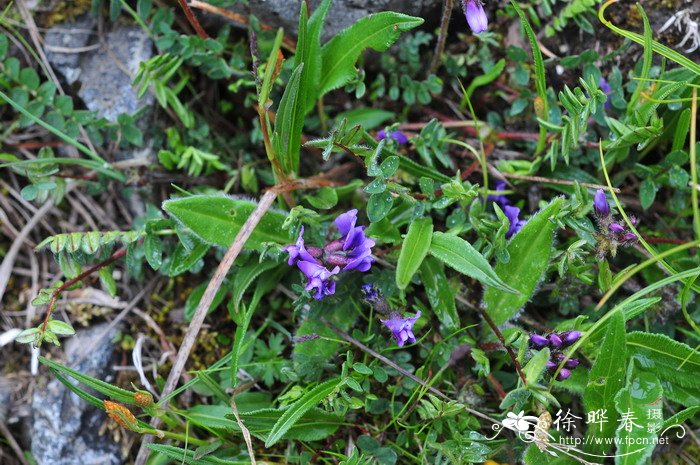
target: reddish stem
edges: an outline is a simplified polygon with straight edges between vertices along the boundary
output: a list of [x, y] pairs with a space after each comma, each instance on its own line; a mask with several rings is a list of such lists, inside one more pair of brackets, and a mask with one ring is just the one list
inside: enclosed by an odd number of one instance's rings
[[178, 0], [179, 4], [183, 10], [188, 21], [192, 26], [195, 30], [198, 36], [203, 39], [207, 39], [210, 37], [207, 33], [203, 28], [187, 3], [186, 0]]
[[65, 290], [74, 285], [88, 276], [125, 256], [127, 252], [126, 248], [122, 248], [113, 253], [109, 258], [89, 268], [74, 278], [68, 281], [53, 291], [48, 305], [48, 309], [41, 328], [42, 335], [45, 331], [50, 318], [55, 308], [59, 295]]

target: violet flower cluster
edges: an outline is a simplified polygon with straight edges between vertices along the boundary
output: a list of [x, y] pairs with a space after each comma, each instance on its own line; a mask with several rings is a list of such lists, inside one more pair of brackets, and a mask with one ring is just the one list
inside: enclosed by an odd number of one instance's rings
[[[566, 357], [562, 350], [576, 342], [581, 337], [582, 333], [574, 330], [561, 333], [552, 333], [546, 336], [534, 333], [530, 335], [529, 341], [530, 347], [538, 350], [550, 347], [550, 360], [546, 363], [547, 370], [551, 373], [555, 373], [557, 368]], [[557, 376], [557, 380], [562, 381], [568, 378], [571, 374], [571, 370], [577, 367], [580, 363], [578, 359], [571, 358], [566, 361], [563, 368], [559, 372]]]
[[487, 30], [488, 23], [488, 19], [484, 10], [481, 0], [462, 0], [462, 4], [467, 22], [473, 33], [478, 34]]
[[[597, 221], [599, 234], [597, 236], [598, 243], [596, 249], [598, 259], [603, 260], [608, 252], [614, 257], [619, 246], [625, 247], [633, 245], [638, 242], [638, 238], [636, 234], [626, 228], [624, 223], [617, 221], [613, 215], [605, 193], [602, 189], [598, 189], [595, 194], [593, 204], [595, 217]], [[629, 220], [633, 225], [637, 225], [637, 220], [633, 215]]]
[[[501, 208], [508, 219], [510, 224], [509, 228], [506, 234], [506, 238], [509, 239], [523, 228], [526, 222], [526, 220], [519, 219], [520, 209], [517, 207], [511, 206], [507, 197], [500, 195], [489, 195], [487, 199], [497, 203]], [[496, 191], [503, 191], [506, 187], [506, 183], [501, 181], [496, 184]]]
[[304, 274], [307, 279], [306, 291], [314, 291], [313, 297], [318, 300], [335, 293], [336, 281], [332, 278], [342, 272], [354, 270], [365, 272], [369, 270], [373, 262], [371, 248], [376, 244], [373, 240], [367, 237], [364, 232], [365, 226], [357, 226], [357, 208], [337, 216], [334, 223], [342, 237], [329, 242], [322, 248], [306, 245], [303, 237], [304, 231], [303, 226], [295, 244], [286, 246], [282, 249], [289, 253], [288, 266], [296, 265]]
[[377, 313], [388, 316], [388, 318], [380, 320], [391, 332], [399, 347], [403, 347], [407, 341], [411, 344], [416, 342], [416, 338], [413, 332], [413, 327], [415, 323], [421, 316], [421, 312], [419, 310], [414, 317], [407, 317], [396, 311], [390, 311], [389, 306], [379, 290], [371, 284], [364, 284], [361, 288], [365, 299], [369, 304], [373, 306]]

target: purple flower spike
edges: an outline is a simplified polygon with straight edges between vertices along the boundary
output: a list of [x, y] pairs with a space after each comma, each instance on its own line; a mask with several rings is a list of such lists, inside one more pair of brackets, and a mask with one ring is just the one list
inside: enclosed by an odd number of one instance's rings
[[422, 313], [419, 310], [414, 317], [407, 318], [403, 317], [397, 312], [392, 312], [389, 319], [381, 321], [386, 327], [392, 331], [392, 334], [396, 341], [399, 347], [403, 347], [406, 342], [413, 343], [417, 342], [412, 330], [415, 323]]
[[315, 290], [314, 299], [320, 300], [327, 295], [331, 295], [335, 293], [335, 289], [336, 285], [335, 281], [331, 280], [331, 276], [338, 274], [341, 269], [337, 266], [331, 271], [319, 264], [307, 261], [301, 261], [296, 264], [302, 272], [307, 276], [308, 283], [305, 289], [308, 291]]
[[570, 359], [565, 363], [565, 367], [567, 368], [571, 368], [572, 369], [578, 366], [580, 362], [578, 359]]
[[610, 207], [607, 200], [605, 192], [601, 189], [598, 189], [594, 197], [594, 208], [595, 212], [598, 217], [603, 218], [609, 216], [610, 212]]
[[561, 346], [563, 342], [559, 335], [553, 333], [548, 336], [549, 343], [551, 347], [556, 348], [560, 347]]
[[506, 234], [506, 238], [509, 239], [514, 235], [521, 230], [527, 221], [519, 219], [520, 209], [516, 207], [510, 206], [505, 206], [504, 212], [510, 223], [510, 226]]
[[482, 4], [480, 0], [462, 0], [465, 15], [470, 28], [472, 29], [473, 33], [478, 34], [487, 30], [488, 23], [488, 19], [486, 15]]
[[549, 344], [549, 340], [545, 337], [541, 335], [532, 333], [534, 334], [531, 334], [529, 340], [531, 347], [538, 349], [544, 348], [545, 347]]
[[609, 226], [609, 230], [614, 233], [621, 233], [625, 231], [625, 227], [617, 223], [611, 223]]
[[563, 367], [557, 376], [557, 380], [562, 381], [563, 381], [570, 377], [571, 373], [568, 369], [564, 368]]
[[281, 249], [289, 253], [288, 265], [292, 266], [299, 261], [308, 261], [316, 264], [315, 258], [306, 250], [303, 237], [304, 229], [302, 225], [296, 244], [287, 246]]
[[560, 337], [564, 345], [564, 346], [568, 346], [574, 343], [581, 337], [582, 333], [579, 331], [570, 331], [560, 334]]
[[[389, 133], [389, 137], [393, 139], [398, 143], [403, 145], [408, 143], [408, 137], [401, 131], [396, 131]], [[386, 130], [380, 130], [377, 135], [378, 139], [381, 140], [385, 139], [387, 136]]]

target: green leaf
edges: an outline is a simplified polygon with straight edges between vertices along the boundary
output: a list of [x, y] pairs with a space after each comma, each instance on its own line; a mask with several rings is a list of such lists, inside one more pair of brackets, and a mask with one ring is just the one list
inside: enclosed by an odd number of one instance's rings
[[402, 245], [396, 268], [396, 283], [399, 289], [405, 289], [410, 283], [413, 276], [418, 270], [429, 250], [433, 231], [432, 219], [428, 217], [426, 218], [420, 218], [410, 223], [407, 234]]
[[195, 457], [196, 451], [191, 450], [169, 445], [155, 444], [147, 444], [146, 447], [153, 451], [166, 457], [175, 463], [184, 463], [188, 465], [242, 465], [249, 464], [251, 460], [245, 461], [235, 461], [220, 459], [213, 456], [207, 456], [196, 459]]
[[[620, 442], [617, 447], [615, 465], [645, 465], [655, 446], [653, 442], [658, 433], [648, 431], [647, 424], [652, 420], [648, 420], [650, 409], [662, 409], [663, 390], [657, 377], [648, 372], [637, 370], [635, 364], [630, 364], [627, 385], [624, 389], [618, 392], [615, 398], [615, 407], [620, 416], [621, 423], [617, 431], [616, 436]], [[630, 432], [624, 426], [625, 415], [635, 424], [627, 423], [631, 428]]]
[[304, 64], [302, 63], [295, 68], [288, 82], [278, 108], [275, 123], [273, 138], [276, 154], [285, 173], [290, 173], [298, 171], [299, 158], [301, 143], [301, 135], [303, 128], [305, 114], [303, 105], [304, 103], [300, 96], [300, 85]]
[[432, 308], [439, 321], [450, 331], [457, 330], [460, 326], [460, 322], [459, 315], [456, 308], [454, 294], [445, 275], [442, 263], [433, 257], [426, 257], [421, 265], [420, 272], [425, 291]]
[[380, 12], [361, 19], [337, 35], [322, 47], [322, 71], [319, 94], [321, 96], [334, 89], [341, 87], [353, 79], [356, 73], [354, 66], [363, 50], [371, 48], [379, 52], [385, 51], [397, 40], [401, 33], [417, 27], [423, 23], [424, 19], [393, 12]]
[[394, 203], [394, 199], [392, 195], [389, 191], [384, 191], [384, 192], [372, 194], [369, 199], [367, 205], [367, 211], [368, 219], [373, 223], [382, 220], [390, 211]]
[[24, 330], [18, 335], [13, 339], [18, 343], [35, 343], [39, 338], [41, 333], [40, 328], [35, 327], [33, 328], [28, 328]]
[[51, 319], [47, 324], [47, 329], [58, 335], [74, 335], [75, 331], [70, 324], [63, 321]]
[[[586, 433], [588, 437], [597, 437], [608, 438], [612, 437], [617, 425], [618, 416], [615, 410], [615, 397], [624, 385], [626, 361], [625, 326], [624, 315], [622, 311], [616, 311], [607, 325], [607, 331], [597, 357], [588, 375], [588, 382], [583, 395], [583, 401], [586, 412], [601, 410], [607, 410], [608, 421], [597, 424], [593, 423], [589, 424]], [[610, 444], [597, 444], [589, 439], [588, 451], [598, 454], [604, 454], [610, 449]]]
[[[184, 314], [184, 318], [186, 322], [190, 322], [199, 304], [208, 284], [206, 281], [194, 289], [188, 297], [185, 303]], [[209, 309], [207, 310], [207, 314], [211, 313], [214, 309], [220, 305], [226, 295], [227, 290], [224, 286], [220, 287], [210, 305]]]
[[[315, 441], [323, 439], [335, 433], [343, 421], [342, 417], [317, 408], [313, 408], [308, 411], [283, 435], [282, 439], [306, 441]], [[229, 406], [223, 405], [197, 405], [188, 411], [187, 416], [193, 423], [217, 430], [224, 430], [228, 435], [230, 431], [240, 432], [240, 428]], [[239, 411], [240, 418], [253, 436], [263, 440], [267, 439], [273, 427], [280, 420], [287, 410], [282, 410], [270, 408], [249, 411]], [[245, 408], [237, 398], [237, 404], [240, 409]]]
[[154, 270], [158, 270], [162, 264], [162, 242], [159, 237], [154, 234], [148, 234], [144, 241], [144, 254], [146, 259], [149, 264]]
[[700, 389], [700, 379], [697, 375], [700, 371], [700, 352], [663, 334], [655, 334], [643, 332], [632, 332], [627, 335], [626, 345], [630, 356], [635, 358], [640, 364], [640, 369], [654, 373], [660, 380], [671, 381], [675, 384], [687, 388]]
[[489, 286], [492, 286], [505, 292], [511, 292], [516, 293], [517, 291], [504, 282], [496, 273], [486, 259], [466, 241], [454, 235], [434, 231], [430, 247], [430, 254], [460, 273], [473, 278]]
[[262, 262], [256, 262], [241, 268], [236, 271], [233, 281], [232, 292], [232, 300], [235, 312], [239, 311], [240, 304], [244, 294], [248, 288], [256, 279], [261, 274], [279, 265], [277, 262], [270, 260], [266, 260]]
[[190, 251], [184, 244], [178, 244], [173, 253], [167, 260], [161, 271], [164, 275], [172, 277], [177, 276], [186, 272], [193, 268], [203, 257], [209, 249], [210, 245], [202, 242], [196, 241], [195, 245]]
[[544, 348], [536, 353], [528, 362], [523, 369], [526, 378], [528, 382], [528, 385], [537, 383], [545, 369], [550, 357], [550, 351], [548, 348]]
[[[242, 200], [220, 195], [197, 195], [179, 199], [169, 200], [163, 203], [163, 208], [180, 223], [188, 228], [198, 237], [208, 243], [225, 247], [229, 246], [242, 226], [256, 207], [256, 203], [248, 200]], [[247, 248], [262, 250], [264, 242], [274, 242], [280, 244], [287, 244], [294, 241], [288, 231], [281, 228], [286, 215], [275, 211], [268, 211], [257, 226], [246, 243]]]
[[324, 0], [313, 12], [311, 18], [307, 20], [306, 2], [301, 2], [301, 11], [299, 23], [299, 29], [294, 67], [304, 64], [300, 85], [300, 108], [305, 116], [311, 111], [319, 95], [319, 86], [322, 68], [322, 61], [320, 40], [324, 22], [331, 4], [333, 0]]
[[100, 268], [98, 272], [101, 284], [110, 296], [115, 297], [117, 293], [117, 286], [110, 267]]
[[343, 378], [337, 378], [326, 381], [320, 384], [305, 394], [288, 408], [284, 412], [274, 425], [265, 443], [265, 447], [270, 447], [279, 441], [289, 429], [297, 423], [303, 416], [307, 412], [317, 405], [326, 398], [338, 390], [344, 383]]
[[103, 381], [91, 377], [41, 356], [39, 356], [39, 361], [53, 370], [63, 374], [69, 375], [77, 381], [98, 392], [105, 395], [118, 402], [131, 404], [135, 404], [133, 392], [117, 387]]
[[531, 297], [544, 274], [550, 259], [556, 224], [549, 220], [558, 214], [561, 204], [561, 199], [557, 198], [537, 214], [530, 218], [522, 229], [512, 238], [507, 247], [510, 258], [508, 263], [499, 262], [496, 266], [495, 271], [502, 281], [507, 283], [518, 291], [518, 294], [508, 293], [495, 287], [489, 287], [484, 294], [484, 299], [487, 311], [497, 325], [503, 324], [516, 314]]
[[657, 191], [659, 187], [654, 181], [653, 179], [645, 179], [640, 186], [640, 202], [643, 209], [648, 209], [653, 203], [655, 199]]

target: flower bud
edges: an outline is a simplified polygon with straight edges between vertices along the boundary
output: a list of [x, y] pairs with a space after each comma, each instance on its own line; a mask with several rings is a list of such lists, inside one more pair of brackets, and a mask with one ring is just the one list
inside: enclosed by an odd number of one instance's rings
[[597, 216], [602, 218], [609, 216], [610, 212], [610, 207], [607, 200], [605, 192], [601, 189], [598, 189], [594, 197], [594, 209]]
[[559, 373], [557, 376], [557, 380], [562, 381], [566, 380], [571, 374], [571, 373], [568, 369], [564, 368], [559, 372]]
[[530, 346], [537, 349], [541, 349], [545, 347], [549, 344], [549, 340], [545, 337], [541, 335], [532, 333], [534, 334], [531, 334], [529, 340]]
[[548, 362], [547, 360], [546, 366], [547, 370], [552, 371], [554, 371], [558, 365], [556, 362], [549, 360]]
[[318, 247], [312, 246], [308, 246], [307, 245], [306, 250], [312, 257], [317, 258], [321, 257], [323, 253], [322, 249]]
[[324, 260], [329, 264], [333, 266], [338, 266], [342, 267], [348, 264], [349, 260], [345, 255], [338, 253], [334, 253], [329, 255]]
[[337, 252], [342, 250], [344, 245], [344, 240], [342, 239], [337, 239], [335, 240], [330, 242], [324, 246], [324, 250], [329, 253]]
[[621, 225], [617, 223], [611, 223], [609, 226], [609, 230], [614, 233], [621, 233], [625, 231], [625, 228]]
[[476, 35], [487, 30], [488, 23], [488, 19], [486, 15], [482, 4], [480, 0], [463, 0], [463, 6], [466, 18], [469, 26]]
[[564, 346], [568, 346], [574, 343], [581, 337], [582, 333], [579, 331], [568, 331], [563, 333], [562, 334], [561, 332], [560, 337]]
[[570, 368], [572, 369], [576, 367], [580, 364], [580, 361], [577, 359], [570, 359], [566, 361], [565, 366], [566, 368]]
[[556, 348], [560, 347], [561, 346], [563, 341], [562, 340], [557, 334], [553, 333], [548, 336], [549, 343], [551, 347]]

